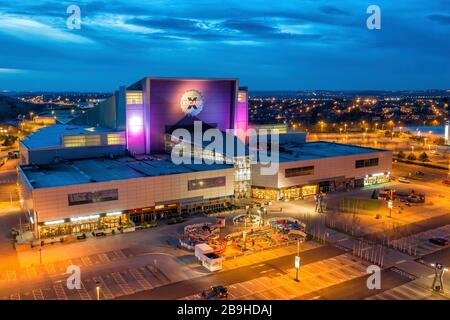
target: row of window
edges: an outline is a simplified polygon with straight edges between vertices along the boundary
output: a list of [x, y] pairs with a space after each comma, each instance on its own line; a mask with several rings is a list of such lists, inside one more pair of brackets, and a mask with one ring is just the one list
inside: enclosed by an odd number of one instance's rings
[[286, 178], [299, 176], [312, 175], [314, 174], [314, 166], [304, 166], [306, 167], [301, 167], [291, 168], [285, 169], [285, 176]]
[[79, 205], [92, 203], [103, 202], [109, 201], [118, 200], [119, 196], [118, 193], [118, 189], [111, 189], [109, 190], [104, 190], [92, 192], [88, 192], [68, 194], [68, 202], [69, 206]]
[[372, 158], [370, 159], [356, 160], [355, 163], [355, 168], [362, 168], [367, 167], [378, 166], [379, 162], [379, 158]]
[[143, 99], [142, 92], [138, 91], [132, 92], [134, 91], [127, 91], [126, 96], [126, 103], [129, 104], [141, 104], [143, 103]]
[[64, 147], [78, 147], [93, 146], [97, 146], [101, 145], [101, 139], [100, 135], [67, 135], [63, 136], [63, 141]]
[[[68, 148], [73, 147], [101, 146], [101, 135], [90, 134], [88, 135], [67, 135], [63, 136], [63, 145]], [[114, 133], [110, 134], [107, 134], [107, 145], [121, 145], [125, 144], [125, 139], [122, 134]]]

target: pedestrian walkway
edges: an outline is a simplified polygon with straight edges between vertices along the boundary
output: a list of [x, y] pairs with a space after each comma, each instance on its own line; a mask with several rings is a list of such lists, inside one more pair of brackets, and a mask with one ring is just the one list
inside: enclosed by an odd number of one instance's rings
[[390, 289], [378, 294], [366, 298], [366, 300], [447, 300], [446, 296], [433, 292], [430, 288], [425, 288], [417, 283], [416, 281], [412, 281], [397, 287]]

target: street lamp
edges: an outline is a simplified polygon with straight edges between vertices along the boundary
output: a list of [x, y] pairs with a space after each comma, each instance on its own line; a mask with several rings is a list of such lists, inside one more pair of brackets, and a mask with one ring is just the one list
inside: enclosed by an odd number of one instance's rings
[[294, 281], [299, 282], [299, 269], [301, 264], [301, 260], [298, 254], [295, 258], [295, 264], [296, 272], [296, 276], [294, 280]]
[[245, 231], [243, 231], [243, 251], [247, 250], [246, 249], [246, 240], [247, 232]]
[[100, 300], [100, 283], [98, 282], [96, 282], [96, 299], [99, 300]]
[[[443, 281], [443, 276], [445, 272], [449, 272], [447, 268], [444, 268], [443, 264], [438, 262], [439, 263], [433, 264], [430, 265], [435, 268], [435, 276], [432, 285], [432, 290], [436, 291], [437, 292], [444, 292]], [[439, 285], [436, 285], [436, 282], [439, 282]]]

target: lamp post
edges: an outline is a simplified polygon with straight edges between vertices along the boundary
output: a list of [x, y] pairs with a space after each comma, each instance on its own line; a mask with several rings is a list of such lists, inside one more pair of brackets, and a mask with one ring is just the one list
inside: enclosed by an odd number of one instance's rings
[[[443, 281], [443, 276], [446, 271], [448, 271], [448, 269], [444, 267], [442, 263], [438, 263], [434, 264], [431, 264], [431, 266], [435, 268], [435, 276], [432, 285], [432, 290], [436, 292], [444, 292]], [[436, 282], [439, 282], [439, 285], [436, 285]]]
[[297, 255], [295, 258], [295, 264], [296, 272], [296, 276], [294, 280], [294, 281], [299, 282], [299, 269], [301, 264], [301, 260], [299, 256]]
[[99, 300], [100, 300], [100, 283], [98, 282], [96, 282], [96, 299]]

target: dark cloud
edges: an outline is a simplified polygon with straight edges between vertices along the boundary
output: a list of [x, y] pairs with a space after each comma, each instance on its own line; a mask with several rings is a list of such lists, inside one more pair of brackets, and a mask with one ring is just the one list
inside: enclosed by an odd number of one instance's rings
[[348, 12], [336, 7], [330, 6], [323, 6], [319, 8], [319, 10], [327, 14], [343, 15], [347, 15], [349, 14]]
[[[130, 82], [148, 74], [213, 76], [222, 75], [242, 77], [242, 82], [253, 88], [265, 89], [315, 87], [356, 89], [360, 86], [376, 88], [421, 87], [444, 86], [450, 84], [450, 65], [445, 61], [450, 51], [448, 34], [450, 0], [427, 2], [420, 0], [399, 1], [379, 0], [382, 11], [382, 30], [371, 31], [366, 28], [366, 9], [369, 4], [356, 0], [300, 0], [284, 1], [230, 0], [224, 1], [198, 0], [80, 0], [0, 1], [0, 67], [9, 66], [24, 70], [31, 69], [50, 70], [54, 80], [44, 78], [36, 82], [24, 72], [14, 83], [0, 74], [0, 90], [32, 86], [43, 89], [75, 83], [78, 76], [81, 89], [114, 89], [116, 85]], [[23, 31], [23, 25], [10, 28], [8, 18], [9, 14], [23, 22], [31, 20], [50, 27], [42, 32], [54, 32], [53, 36]], [[81, 7], [82, 30], [67, 30], [65, 24], [67, 5], [77, 4]], [[64, 40], [75, 36], [90, 40], [85, 43]], [[269, 77], [261, 77], [261, 67]], [[330, 74], [340, 75], [336, 77], [326, 77]]]
[[161, 17], [156, 17], [154, 18], [148, 18], [146, 19], [138, 18], [127, 20], [127, 23], [142, 26], [158, 29], [169, 30], [181, 31], [188, 32], [196, 32], [200, 30], [198, 25], [198, 21], [183, 18]]
[[434, 15], [430, 15], [427, 17], [431, 20], [441, 23], [441, 24], [450, 25], [450, 15], [436, 14], [432, 14]]

